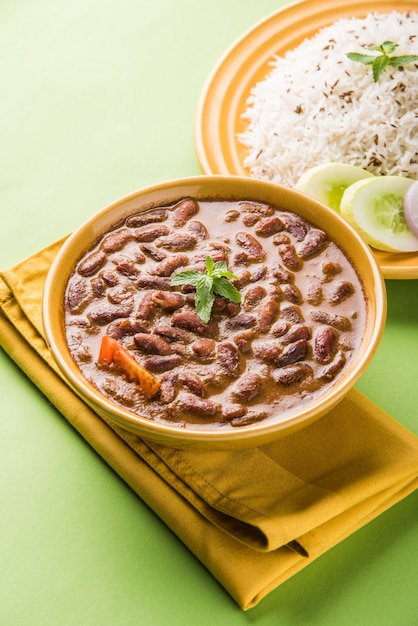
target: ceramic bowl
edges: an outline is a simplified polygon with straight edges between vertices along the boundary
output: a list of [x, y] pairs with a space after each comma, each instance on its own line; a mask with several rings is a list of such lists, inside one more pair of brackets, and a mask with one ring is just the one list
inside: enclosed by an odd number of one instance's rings
[[[369, 365], [379, 343], [384, 328], [386, 313], [386, 293], [381, 273], [369, 248], [355, 231], [336, 213], [306, 195], [278, 185], [245, 177], [225, 176], [197, 176], [165, 182], [141, 189], [114, 202], [88, 219], [68, 238], [53, 262], [46, 281], [43, 304], [43, 321], [47, 342], [56, 362], [70, 386], [94, 411], [139, 436], [174, 448], [219, 449], [235, 449], [259, 446], [303, 428], [319, 418], [341, 401]], [[364, 333], [356, 351], [342, 375], [311, 403], [298, 407], [285, 415], [233, 429], [194, 427], [182, 428], [175, 424], [148, 419], [116, 404], [102, 394], [82, 374], [72, 357], [66, 341], [64, 314], [64, 296], [68, 280], [77, 262], [99, 237], [124, 218], [149, 208], [172, 204], [185, 197], [200, 199], [247, 200], [273, 204], [282, 210], [294, 212], [324, 231], [351, 258], [362, 280], [368, 309]]]

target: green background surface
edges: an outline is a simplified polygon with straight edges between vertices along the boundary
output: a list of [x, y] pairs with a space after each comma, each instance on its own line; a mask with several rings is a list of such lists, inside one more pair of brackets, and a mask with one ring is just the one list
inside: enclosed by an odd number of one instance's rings
[[[247, 613], [240, 610], [214, 578], [173, 534], [84, 441], [0, 349], [0, 389], [2, 404], [0, 423], [0, 626], [106, 626], [213, 625], [412, 626], [418, 624], [417, 575], [418, 548], [417, 494], [408, 497], [293, 577]], [[276, 0], [152, 0], [0, 0], [0, 195], [1, 201], [0, 268], [7, 268], [67, 233], [106, 204], [142, 186], [169, 179], [201, 173], [194, 150], [194, 120], [198, 97], [208, 74], [223, 51], [251, 25], [287, 3]], [[380, 348], [357, 387], [407, 428], [418, 435], [418, 281], [388, 281], [388, 320]]]

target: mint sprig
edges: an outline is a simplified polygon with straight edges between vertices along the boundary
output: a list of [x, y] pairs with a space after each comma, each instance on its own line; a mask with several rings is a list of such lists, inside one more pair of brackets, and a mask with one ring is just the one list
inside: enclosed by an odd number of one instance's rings
[[387, 67], [402, 67], [411, 63], [418, 61], [418, 55], [412, 55], [390, 56], [396, 49], [400, 45], [390, 41], [386, 41], [379, 45], [370, 45], [365, 49], [381, 53], [378, 55], [371, 55], [353, 52], [347, 53], [347, 57], [352, 61], [372, 66], [372, 73], [374, 82], [378, 81], [380, 77]]
[[205, 260], [206, 272], [187, 270], [180, 272], [173, 277], [170, 282], [170, 286], [191, 285], [196, 287], [195, 309], [197, 313], [203, 322], [209, 322], [215, 297], [215, 294], [219, 295], [237, 303], [241, 302], [241, 294], [231, 282], [229, 279], [237, 279], [236, 275], [228, 271], [227, 264], [225, 261], [214, 262], [212, 258], [207, 256]]

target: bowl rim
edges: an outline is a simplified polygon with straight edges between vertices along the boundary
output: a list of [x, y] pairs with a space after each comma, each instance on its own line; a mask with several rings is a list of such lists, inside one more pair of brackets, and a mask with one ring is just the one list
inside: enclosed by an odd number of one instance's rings
[[[211, 442], [210, 446], [246, 445], [251, 446], [283, 436], [310, 424], [336, 405], [356, 383], [368, 365], [377, 348], [383, 333], [386, 320], [387, 307], [385, 283], [380, 269], [369, 247], [351, 225], [332, 209], [303, 193], [273, 182], [233, 175], [197, 175], [169, 180], [143, 187], [121, 197], [94, 213], [69, 235], [53, 261], [46, 277], [42, 302], [42, 318], [46, 343], [59, 369], [75, 393], [100, 415], [108, 418], [142, 437], [165, 442], [175, 446], [197, 446]], [[368, 264], [367, 270], [370, 284], [363, 287], [373, 296], [372, 310], [369, 302], [364, 336], [359, 344], [357, 354], [362, 356], [354, 359], [336, 386], [319, 395], [315, 401], [306, 405], [295, 414], [291, 412], [281, 420], [268, 419], [236, 429], [209, 428], [189, 426], [184, 428], [161, 421], [154, 421], [125, 409], [105, 396], [83, 376], [68, 350], [64, 355], [59, 346], [61, 338], [66, 345], [63, 318], [64, 306], [63, 297], [66, 283], [77, 260], [74, 255], [80, 236], [89, 231], [97, 238], [101, 223], [105, 223], [108, 216], [122, 207], [124, 218], [133, 212], [127, 208], [133, 201], [149, 199], [168, 190], [167, 204], [173, 204], [175, 192], [185, 187], [206, 189], [206, 198], [225, 199], [225, 193], [214, 194], [208, 190], [208, 186], [214, 189], [224, 185], [242, 188], [242, 194], [247, 191], [247, 199], [257, 200], [257, 189], [263, 189], [266, 194], [289, 194], [296, 200], [310, 206], [309, 210], [329, 218], [334, 225], [351, 234], [350, 242]], [[365, 270], [358, 265], [342, 243], [336, 242], [349, 257], [361, 276]], [[62, 276], [62, 264], [72, 258], [72, 267], [66, 271], [65, 280]], [[135, 212], [157, 206], [151, 199]], [[79, 250], [78, 259], [94, 244], [92, 240], [85, 250]], [[193, 195], [190, 188], [188, 193], [177, 194], [177, 199]], [[61, 329], [57, 326], [57, 316], [61, 316]], [[373, 311], [373, 325], [367, 318]], [[101, 235], [110, 228], [101, 226]], [[57, 282], [62, 285], [64, 289], [57, 290]], [[58, 307], [58, 290], [62, 298]], [[159, 201], [157, 205], [162, 206], [164, 202]], [[205, 194], [199, 194], [202, 201]], [[249, 194], [253, 186], [254, 192]]]

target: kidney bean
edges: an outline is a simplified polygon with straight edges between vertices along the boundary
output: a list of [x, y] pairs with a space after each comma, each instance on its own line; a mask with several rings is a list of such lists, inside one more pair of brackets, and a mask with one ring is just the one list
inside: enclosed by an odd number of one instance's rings
[[311, 257], [320, 253], [325, 247], [328, 243], [328, 238], [325, 232], [319, 229], [312, 228], [307, 234], [305, 238], [298, 246], [298, 253], [301, 258], [305, 260]]
[[107, 295], [107, 300], [113, 304], [118, 304], [129, 303], [133, 304], [133, 290], [125, 288], [122, 284], [112, 288], [108, 290]]
[[231, 302], [227, 302], [226, 308], [225, 309], [225, 313], [229, 315], [231, 317], [235, 317], [239, 315], [241, 308], [241, 307], [240, 303]]
[[232, 209], [226, 212], [225, 218], [225, 222], [230, 222], [235, 221], [240, 217], [240, 213], [238, 210]]
[[133, 239], [133, 235], [131, 230], [127, 229], [122, 229], [110, 234], [106, 236], [102, 241], [101, 248], [104, 252], [109, 253], [113, 253], [120, 250], [124, 247], [127, 242]]
[[265, 237], [270, 236], [278, 233], [283, 230], [284, 226], [283, 222], [279, 217], [275, 216], [267, 217], [261, 219], [257, 225], [255, 229], [256, 235]]
[[190, 250], [196, 247], [197, 241], [196, 237], [190, 233], [178, 233], [170, 236], [159, 241], [158, 245], [166, 249], [173, 251], [179, 251]]
[[160, 208], [149, 211], [145, 211], [141, 213], [135, 214], [127, 218], [126, 225], [134, 228], [147, 225], [151, 223], [160, 222], [166, 220], [169, 212], [165, 209]]
[[214, 416], [220, 409], [220, 405], [212, 400], [197, 397], [196, 395], [189, 393], [181, 392], [178, 397], [178, 408], [181, 414], [184, 410], [184, 408], [205, 416]]
[[144, 254], [138, 249], [138, 250], [133, 251], [132, 256], [135, 263], [139, 264], [143, 264], [146, 262], [146, 258]]
[[99, 304], [88, 313], [88, 317], [92, 323], [99, 325], [103, 325], [108, 324], [116, 319], [129, 317], [132, 311], [132, 306], [130, 305], [111, 306], [107, 304]]
[[298, 256], [294, 247], [292, 244], [282, 244], [278, 246], [278, 251], [281, 257], [283, 264], [289, 269], [293, 271], [299, 271], [302, 267], [302, 262]]
[[274, 245], [278, 246], [283, 245], [289, 245], [291, 244], [291, 240], [289, 236], [283, 233], [282, 233], [275, 235], [272, 240]]
[[227, 420], [231, 420], [245, 416], [249, 410], [241, 404], [231, 404], [222, 407], [222, 417]]
[[302, 295], [298, 287], [292, 284], [283, 284], [281, 287], [282, 291], [287, 299], [294, 304], [300, 305], [303, 301]]
[[351, 328], [351, 324], [350, 320], [346, 317], [335, 314], [331, 314], [324, 311], [311, 311], [310, 316], [313, 321], [320, 322], [342, 331], [347, 331]]
[[319, 377], [320, 380], [330, 381], [334, 379], [346, 363], [346, 358], [344, 352], [340, 349], [336, 354], [332, 362], [327, 366], [323, 370]]
[[83, 317], [77, 318], [79, 317], [76, 317], [71, 320], [69, 320], [68, 325], [69, 327], [74, 326], [81, 328], [85, 330], [89, 333], [96, 334], [96, 330], [92, 324], [91, 325], [90, 321]]
[[229, 303], [230, 302], [223, 297], [219, 296], [215, 296], [215, 298], [213, 303], [212, 312], [213, 314], [220, 313], [224, 312], [227, 308]]
[[329, 302], [334, 306], [339, 304], [345, 300], [349, 297], [354, 293], [354, 288], [351, 282], [347, 281], [341, 281], [335, 286], [334, 290], [330, 294], [328, 298]]
[[116, 271], [121, 274], [128, 277], [136, 277], [140, 272], [140, 271], [134, 264], [134, 263], [126, 261], [127, 262], [122, 262], [117, 264], [116, 267]]
[[279, 266], [274, 267], [272, 272], [274, 277], [278, 280], [279, 283], [284, 284], [282, 283], [287, 283], [289, 284], [294, 282], [294, 274], [286, 269], [279, 265]]
[[280, 320], [277, 322], [271, 328], [271, 332], [274, 336], [279, 337], [285, 335], [289, 327], [289, 324], [284, 320]]
[[310, 376], [313, 374], [312, 369], [309, 365], [302, 363], [297, 363], [291, 365], [285, 366], [279, 369], [272, 372], [272, 376], [275, 382], [279, 383], [285, 386], [300, 382], [308, 376]]
[[248, 253], [244, 251], [239, 251], [241, 252], [236, 252], [233, 256], [233, 261], [234, 265], [238, 265], [239, 266], [248, 264], [250, 260]]
[[[227, 242], [228, 241], [229, 243], [229, 238], [225, 238], [223, 242], [221, 241], [210, 241], [208, 245], [208, 246], [211, 250], [222, 251], [225, 253], [224, 259], [225, 258], [226, 259], [227, 258], [226, 254], [232, 252], [231, 251], [231, 249]], [[210, 256], [212, 256], [212, 252], [211, 251]]]
[[118, 284], [120, 279], [116, 272], [107, 270], [103, 270], [99, 275], [105, 282], [108, 286], [114, 286]]
[[140, 244], [140, 248], [146, 255], [150, 256], [153, 260], [158, 261], [156, 262], [161, 261], [167, 257], [167, 254], [162, 250], [158, 248], [154, 245], [150, 243], [143, 243], [145, 244]]
[[314, 356], [316, 360], [322, 363], [328, 363], [334, 356], [338, 340], [338, 335], [335, 329], [329, 326], [325, 326], [319, 328], [315, 335], [314, 346]]
[[284, 294], [280, 285], [272, 285], [269, 290], [267, 295], [273, 300], [274, 300], [278, 303], [283, 301], [285, 298], [284, 299]]
[[189, 260], [188, 256], [183, 254], [179, 255], [174, 255], [165, 259], [159, 263], [155, 268], [155, 273], [160, 276], [171, 276], [175, 270], [188, 264]]
[[239, 353], [237, 347], [233, 344], [229, 342], [225, 342], [218, 345], [218, 356], [220, 364], [223, 370], [230, 376], [235, 377], [239, 375], [240, 367], [240, 358]]
[[243, 354], [247, 354], [251, 352], [252, 347], [251, 345], [251, 341], [254, 336], [254, 330], [246, 331], [238, 335], [234, 336], [234, 341], [237, 346], [238, 350]]
[[170, 229], [166, 225], [162, 224], [156, 225], [149, 225], [143, 226], [133, 231], [133, 235], [136, 240], [141, 243], [145, 242], [147, 243], [152, 242], [157, 239], [161, 237], [166, 236], [170, 233]]
[[224, 249], [214, 251], [212, 250], [204, 254], [200, 254], [193, 257], [192, 263], [202, 264], [203, 272], [206, 268], [205, 264], [206, 256], [210, 256], [214, 262], [228, 260]]
[[152, 288], [164, 290], [170, 287], [170, 277], [162, 277], [156, 276], [144, 275], [139, 277], [136, 283], [138, 287], [145, 288]]
[[177, 383], [178, 373], [171, 371], [162, 375], [160, 379], [160, 387], [159, 394], [160, 400], [163, 404], [167, 404], [173, 402], [177, 394], [176, 383]]
[[335, 262], [327, 261], [322, 264], [322, 271], [325, 276], [328, 280], [332, 280], [337, 274], [341, 273], [342, 269], [340, 264]]
[[322, 288], [318, 285], [310, 285], [307, 290], [305, 298], [308, 303], [314, 306], [318, 306], [323, 300], [323, 293]]
[[242, 220], [245, 226], [247, 227], [251, 227], [255, 225], [259, 220], [260, 216], [254, 213], [250, 213], [246, 215], [244, 215]]
[[231, 395], [234, 400], [238, 401], [249, 402], [255, 398], [260, 392], [262, 384], [262, 379], [258, 374], [254, 373], [247, 373], [242, 376], [234, 385], [231, 391]]
[[240, 329], [249, 328], [255, 326], [256, 322], [256, 318], [254, 315], [247, 313], [241, 313], [227, 320], [226, 327], [230, 329]]
[[246, 201], [240, 201], [239, 204], [241, 212], [246, 213], [255, 213], [261, 216], [269, 216], [274, 214], [274, 210], [270, 205]]
[[193, 291], [192, 293], [191, 288], [193, 286], [184, 285], [181, 287], [190, 287], [190, 291], [189, 293], [186, 289], [185, 299], [185, 303], [191, 307], [193, 308], [195, 307], [195, 303], [196, 297], [195, 287], [193, 287]]
[[277, 359], [282, 351], [281, 345], [276, 341], [268, 341], [270, 342], [253, 343], [252, 347], [254, 355], [258, 358], [267, 363], [274, 363]]
[[188, 225], [188, 229], [192, 235], [196, 237], [197, 239], [201, 241], [209, 238], [209, 234], [205, 226], [199, 221], [191, 221]]
[[137, 387], [126, 382], [122, 377], [118, 376], [117, 380], [107, 377], [102, 381], [101, 390], [106, 394], [122, 405], [132, 409], [134, 407], [138, 398], [138, 392]]
[[307, 357], [309, 349], [309, 344], [307, 340], [300, 340], [295, 342], [288, 345], [283, 352], [278, 358], [276, 362], [279, 367], [292, 364], [305, 359]]
[[192, 310], [188, 311], [187, 310], [174, 313], [172, 320], [172, 325], [204, 336], [213, 337], [218, 334], [218, 327], [212, 320], [208, 323], [204, 323], [200, 318], [196, 312]]
[[174, 369], [174, 368], [179, 366], [182, 362], [182, 358], [176, 354], [169, 355], [156, 355], [145, 359], [145, 368], [154, 373], [159, 373]]
[[267, 267], [265, 266], [261, 266], [252, 272], [251, 277], [251, 282], [256, 282], [262, 279], [267, 275], [268, 271]]
[[299, 307], [291, 305], [288, 306], [281, 309], [281, 316], [287, 321], [291, 323], [303, 323], [304, 319], [301, 311]]
[[91, 276], [94, 274], [103, 266], [107, 259], [106, 253], [101, 250], [99, 250], [87, 256], [78, 266], [77, 270], [80, 275], [84, 277]]
[[163, 324], [160, 324], [154, 328], [154, 333], [163, 336], [166, 340], [174, 342], [180, 342], [186, 344], [192, 342], [193, 337], [190, 333], [180, 328], [175, 328], [175, 327]]
[[197, 375], [192, 372], [190, 372], [183, 370], [179, 372], [178, 378], [179, 382], [188, 388], [191, 392], [199, 397], [204, 398], [206, 394], [205, 386], [201, 379]]
[[107, 285], [103, 278], [99, 276], [94, 278], [93, 278], [90, 283], [91, 285], [92, 291], [95, 297], [99, 297], [103, 295], [107, 288]]
[[264, 287], [258, 285], [248, 289], [244, 297], [244, 308], [249, 309], [253, 308], [266, 296], [266, 291]]
[[136, 348], [142, 352], [147, 353], [162, 355], [168, 355], [172, 352], [170, 344], [166, 342], [163, 338], [157, 335], [147, 333], [139, 332], [134, 335], [133, 338]]
[[188, 359], [193, 356], [192, 355], [191, 351], [190, 353], [189, 347], [180, 343], [174, 343], [173, 341], [172, 345], [172, 349], [173, 353], [177, 354], [185, 358], [187, 357]]
[[280, 306], [276, 299], [270, 298], [262, 302], [259, 308], [258, 315], [258, 326], [261, 332], [267, 332], [276, 319], [280, 311]]
[[[188, 357], [188, 358], [192, 357], [192, 354], [188, 346], [183, 344], [184, 343], [177, 343], [173, 341], [171, 345], [172, 345], [172, 349], [173, 353], [178, 354], [183, 357]], [[169, 338], [166, 339], [169, 340]]]
[[77, 314], [82, 312], [93, 298], [93, 295], [88, 285], [84, 279], [74, 276], [72, 281], [69, 285], [66, 296], [66, 305], [72, 314]]
[[287, 333], [281, 339], [281, 344], [288, 344], [293, 343], [297, 341], [305, 339], [306, 340], [310, 339], [310, 329], [305, 325], [301, 324], [296, 326], [291, 327]]
[[263, 411], [250, 411], [246, 414], [241, 417], [237, 417], [230, 420], [230, 425], [234, 427], [244, 427], [260, 421], [267, 417], [267, 412]]
[[247, 269], [236, 272], [237, 278], [238, 279], [232, 279], [231, 281], [234, 286], [239, 290], [246, 286], [251, 280], [251, 275], [250, 270]]
[[108, 258], [108, 260], [112, 262], [114, 266], [115, 267], [111, 270], [116, 273], [116, 267], [117, 265], [125, 262], [132, 263], [132, 259], [129, 255], [125, 254], [114, 254], [110, 255], [109, 253]]
[[153, 292], [147, 292], [139, 301], [136, 313], [136, 317], [145, 320], [149, 319], [153, 311]]
[[268, 295], [272, 298], [279, 302], [283, 301], [285, 299], [284, 294], [282, 290], [280, 285], [270, 283], [270, 287], [268, 291]]
[[[196, 288], [194, 285], [188, 284], [184, 284], [182, 285], [177, 287], [181, 292], [181, 293], [185, 294], [185, 303], [191, 306], [194, 307], [194, 305], [196, 294]], [[193, 268], [193, 271], [204, 271], [204, 267], [202, 270], [196, 270]], [[189, 265], [188, 267], [188, 271], [192, 269]]]
[[285, 230], [289, 232], [298, 241], [302, 241], [306, 236], [309, 230], [310, 226], [307, 221], [303, 218], [294, 214], [288, 213], [284, 213], [281, 215], [281, 219], [284, 225]]
[[265, 256], [265, 252], [263, 247], [259, 241], [255, 237], [249, 233], [245, 232], [239, 232], [235, 234], [235, 239], [238, 244], [244, 249], [248, 256], [248, 260], [253, 261], [260, 261], [264, 260]]
[[72, 329], [68, 335], [68, 345], [72, 351], [77, 361], [84, 363], [90, 363], [94, 360], [89, 346], [84, 343], [81, 333]]
[[215, 341], [208, 339], [199, 339], [194, 342], [191, 347], [194, 353], [199, 357], [206, 358], [212, 355], [215, 349]]
[[173, 210], [173, 221], [175, 226], [178, 227], [184, 226], [187, 221], [194, 215], [198, 212], [199, 208], [197, 202], [191, 198], [187, 198], [187, 199], [180, 201], [180, 203], [175, 206]]
[[161, 291], [161, 290], [154, 293], [153, 298], [153, 302], [164, 309], [171, 310], [177, 309], [183, 306], [185, 302], [185, 298], [183, 295], [176, 292], [166, 291]]
[[107, 329], [106, 334], [117, 340], [119, 340], [128, 335], [132, 335], [136, 333], [148, 332], [149, 326], [147, 322], [143, 320], [134, 320], [127, 318], [122, 319], [118, 319], [114, 321], [109, 325]]

